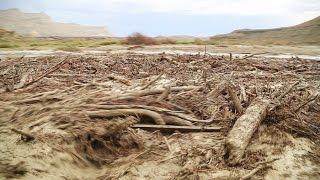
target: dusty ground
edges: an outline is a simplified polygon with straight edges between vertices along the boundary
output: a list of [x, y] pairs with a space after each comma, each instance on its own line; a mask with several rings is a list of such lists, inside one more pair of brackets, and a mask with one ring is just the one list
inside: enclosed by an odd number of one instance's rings
[[[0, 95], [0, 147], [0, 178], [5, 179], [9, 178], [24, 179], [239, 179], [256, 170], [251, 179], [320, 179], [320, 154], [319, 150], [320, 124], [319, 93], [320, 65], [318, 61], [296, 58], [278, 59], [280, 58], [254, 57], [245, 59], [235, 58], [231, 62], [228, 56], [202, 55], [182, 55], [103, 52], [98, 54], [87, 54], [67, 56], [63, 55], [14, 58], [2, 57], [0, 65], [2, 91]], [[282, 99], [277, 108], [270, 111], [252, 138], [250, 143], [240, 164], [231, 167], [224, 159], [224, 142], [227, 134], [241, 114], [237, 112], [228, 94], [224, 90], [216, 91], [225, 82], [230, 82], [245, 109], [258, 96], [270, 99], [284, 92], [297, 81], [301, 82]], [[200, 127], [220, 127], [216, 132], [167, 132], [156, 130], [144, 130], [134, 127], [135, 124], [152, 124], [157, 123], [156, 119], [139, 114], [131, 114], [109, 115], [115, 106], [129, 106], [139, 109], [142, 105], [160, 114], [167, 124], [184, 125]], [[180, 113], [188, 118], [173, 118], [171, 113]], [[31, 135], [33, 140], [14, 131], [19, 130]], [[145, 93], [161, 88], [161, 92], [150, 94]], [[45, 75], [60, 62], [56, 70]], [[185, 87], [184, 90], [174, 91], [176, 87]], [[200, 120], [197, 122], [187, 120]], [[144, 87], [146, 91], [140, 91]]]

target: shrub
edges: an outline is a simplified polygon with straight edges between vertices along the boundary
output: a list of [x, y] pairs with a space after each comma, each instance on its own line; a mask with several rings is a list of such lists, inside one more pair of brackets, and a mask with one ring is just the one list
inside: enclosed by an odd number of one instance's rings
[[204, 45], [207, 43], [205, 41], [199, 38], [195, 38], [193, 43], [197, 45]]
[[163, 39], [159, 39], [158, 42], [160, 44], [177, 44], [177, 41], [169, 38], [165, 38]]
[[147, 36], [140, 33], [133, 33], [133, 34], [129, 36], [125, 39], [123, 43], [125, 44], [134, 45], [143, 45], [141, 44], [148, 45], [154, 45], [156, 44], [156, 40], [154, 38], [150, 37]]

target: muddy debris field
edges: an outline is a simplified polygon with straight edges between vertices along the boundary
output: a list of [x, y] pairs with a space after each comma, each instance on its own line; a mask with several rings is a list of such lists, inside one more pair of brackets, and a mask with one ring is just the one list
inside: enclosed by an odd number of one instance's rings
[[296, 179], [320, 179], [320, 61], [295, 58], [281, 59], [250, 56], [240, 58], [227, 56], [156, 54], [123, 53], [119, 54], [106, 53], [93, 55], [63, 55], [36, 57], [2, 58], [0, 64], [0, 179], [14, 178], [19, 179]]

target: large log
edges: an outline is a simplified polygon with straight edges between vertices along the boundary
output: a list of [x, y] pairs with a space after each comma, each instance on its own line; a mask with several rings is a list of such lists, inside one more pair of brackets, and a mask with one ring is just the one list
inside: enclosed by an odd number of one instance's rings
[[252, 136], [262, 121], [266, 116], [270, 101], [257, 97], [251, 104], [247, 109], [243, 115], [238, 119], [229, 133], [226, 139], [225, 148], [225, 156], [227, 161], [230, 165], [234, 165], [238, 164], [241, 160], [246, 148], [249, 143]]

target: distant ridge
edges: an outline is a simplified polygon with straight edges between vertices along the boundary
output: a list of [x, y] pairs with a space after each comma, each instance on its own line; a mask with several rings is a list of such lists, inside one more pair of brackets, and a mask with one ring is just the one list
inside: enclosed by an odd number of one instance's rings
[[108, 32], [106, 28], [101, 26], [89, 26], [81, 25], [73, 23], [61, 23], [53, 21], [47, 14], [43, 13], [26, 13], [22, 12], [18, 9], [9, 9], [5, 10], [0, 10], [0, 28], [10, 31], [14, 31], [21, 34], [25, 34], [38, 37], [47, 37], [51, 36], [68, 37], [85, 37], [108, 36], [112, 36], [111, 32]]
[[320, 45], [320, 16], [319, 16], [311, 20], [295, 26], [279, 28], [269, 29], [260, 29], [254, 30], [248, 29], [236, 30], [228, 34], [214, 36], [210, 38], [213, 41], [220, 44], [259, 44], [263, 45], [265, 44], [288, 45]]

